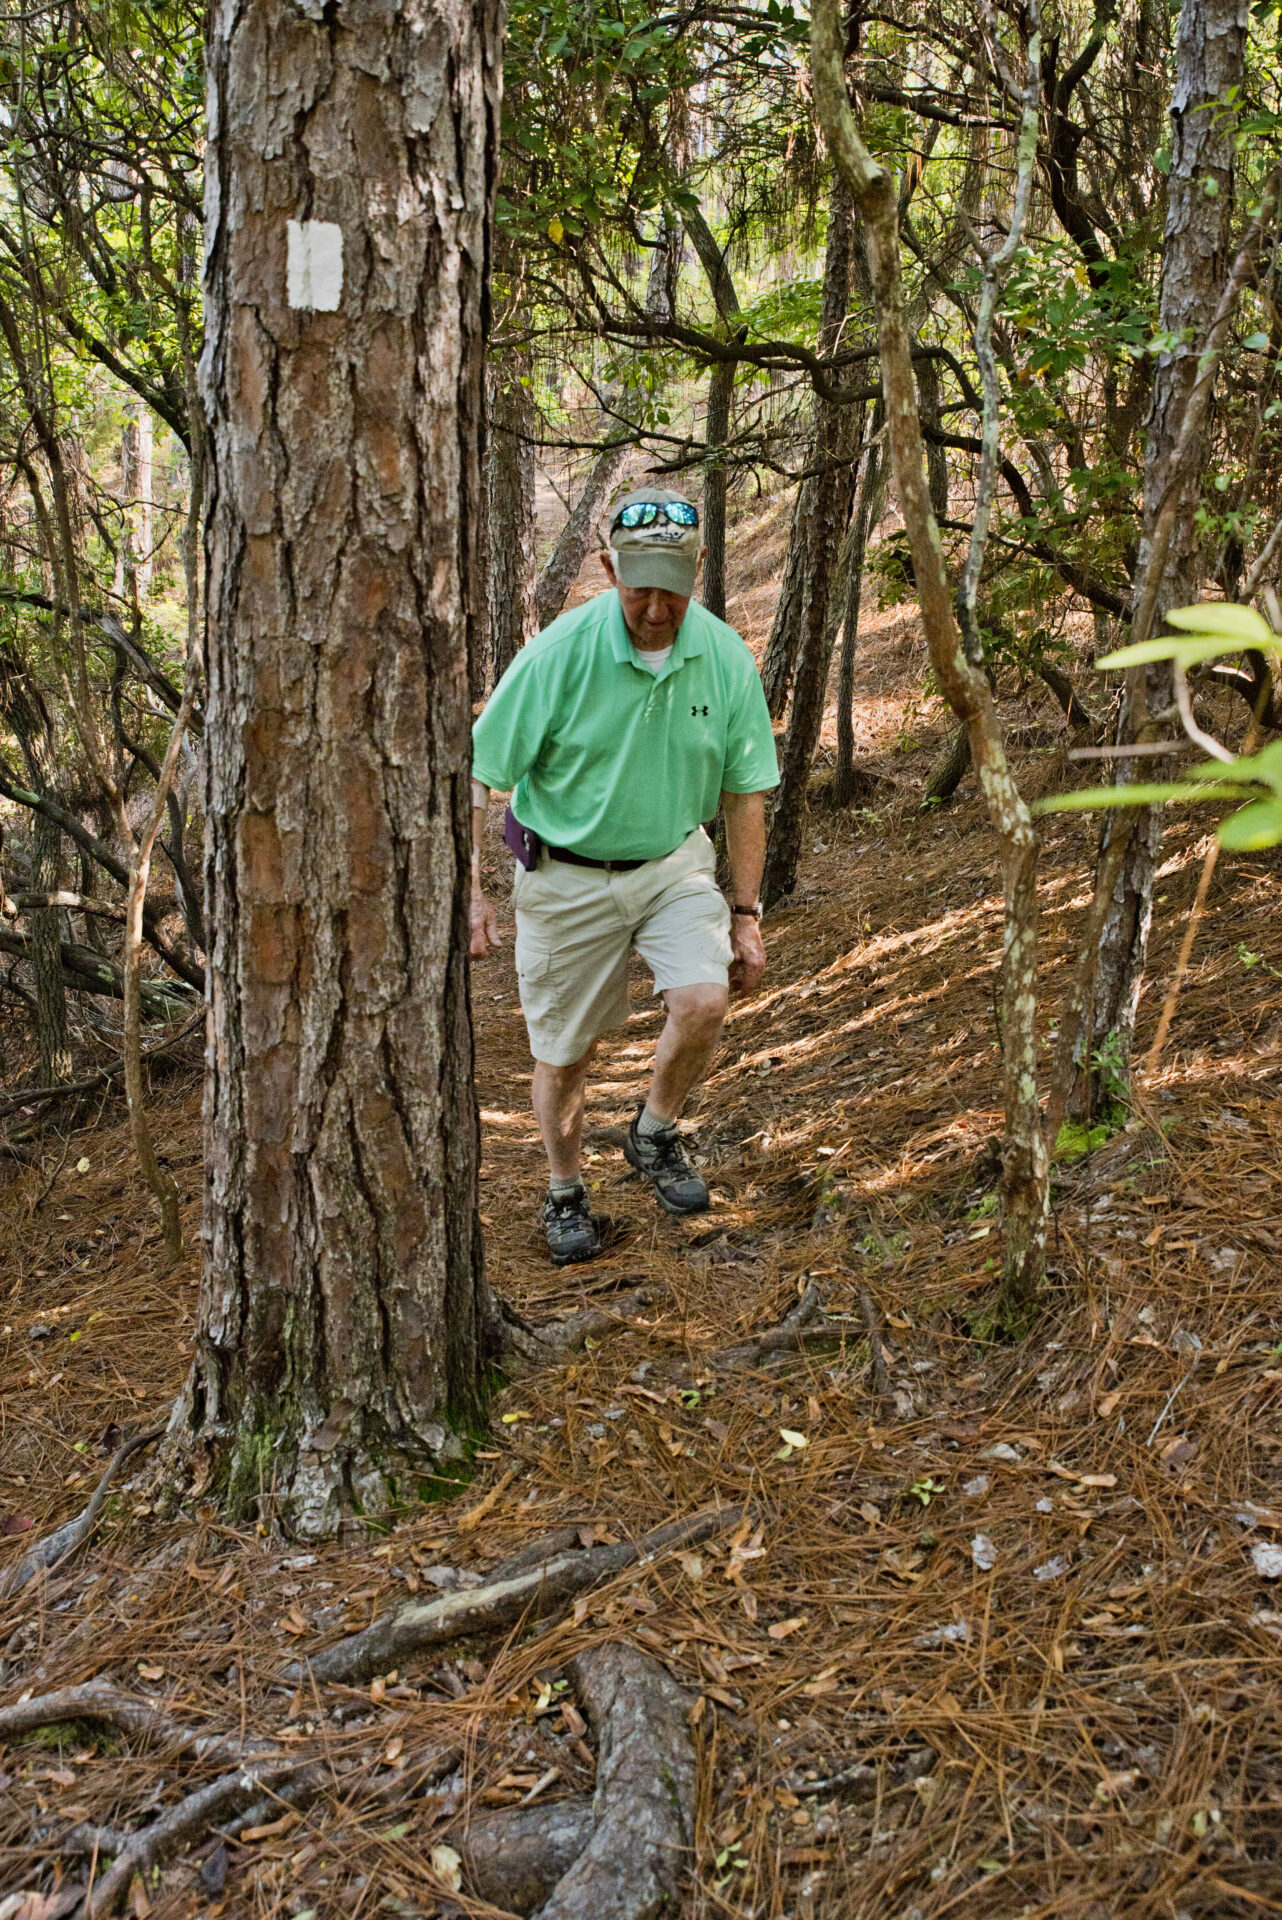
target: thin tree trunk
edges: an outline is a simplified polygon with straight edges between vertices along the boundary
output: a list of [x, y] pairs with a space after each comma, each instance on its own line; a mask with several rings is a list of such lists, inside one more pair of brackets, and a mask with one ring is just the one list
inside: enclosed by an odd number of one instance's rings
[[495, 684], [536, 629], [535, 598], [534, 434], [537, 423], [529, 387], [530, 359], [527, 352], [511, 352], [502, 371], [492, 373], [487, 485], [488, 501], [488, 617], [491, 651], [491, 684]]
[[[725, 559], [728, 474], [723, 450], [729, 437], [735, 376], [734, 362], [715, 364], [710, 375], [705, 424], [705, 455], [703, 497], [703, 537], [707, 550], [703, 565], [702, 603], [718, 619], [724, 619], [726, 599]], [[725, 340], [741, 338], [741, 310], [726, 259], [700, 209], [696, 207], [682, 210], [683, 223], [707, 276], [717, 312], [720, 331]]]
[[[799, 593], [799, 624], [803, 637], [798, 656], [789, 725], [781, 758], [780, 781], [771, 823], [762, 888], [763, 905], [770, 906], [793, 890], [807, 814], [807, 790], [823, 717], [836, 623], [830, 616], [830, 592], [838, 572], [839, 546], [849, 516], [856, 475], [851, 449], [862, 424], [858, 411], [817, 398], [812, 463], [822, 469], [811, 482], [811, 509], [796, 534], [804, 543], [804, 564]], [[841, 175], [836, 176], [832, 190], [818, 346], [821, 355], [834, 352], [848, 308], [855, 221], [854, 198]]]
[[786, 709], [802, 633], [801, 615], [806, 567], [805, 531], [813, 512], [813, 481], [804, 477], [798, 484], [794, 499], [781, 584], [771, 631], [763, 657], [761, 675], [767, 706], [773, 720], [781, 719]]
[[470, 847], [468, 630], [479, 596], [475, 549], [483, 502], [484, 274], [497, 161], [499, 10], [495, 0], [449, 9], [307, 17], [290, 0], [217, 1], [210, 26], [205, 395], [209, 420], [207, 546], [207, 897], [212, 936], [204, 1269], [193, 1371], [171, 1426], [171, 1446], [237, 1515], [272, 1509], [298, 1534], [316, 1536], [422, 1496], [480, 1415], [485, 1296], [476, 1210], [478, 1136], [466, 967]]
[[703, 492], [703, 533], [706, 552], [703, 564], [702, 603], [718, 619], [725, 619], [726, 597], [726, 553], [728, 474], [724, 454], [714, 451], [724, 447], [729, 437], [735, 373], [733, 362], [714, 366], [710, 377], [705, 424], [705, 442], [709, 451], [705, 462]]
[[[880, 443], [874, 439], [863, 465], [857, 500], [848, 537], [850, 541], [837, 698], [837, 746], [832, 795], [835, 806], [845, 807], [851, 805], [856, 793], [854, 721], [854, 687], [863, 578], [869, 534], [880, 518], [884, 497], [886, 464]], [[873, 417], [874, 437], [884, 424], [884, 411], [878, 404]]]
[[[72, 1066], [67, 1024], [66, 989], [62, 971], [60, 909], [35, 910], [31, 919], [30, 956], [35, 988], [35, 1028], [40, 1066], [40, 1085], [59, 1085], [71, 1078]], [[29, 671], [16, 654], [6, 649], [0, 655], [0, 715], [18, 738], [32, 783], [41, 796], [49, 795], [54, 785], [56, 720]], [[31, 822], [32, 892], [55, 896], [63, 885], [63, 835], [55, 819], [36, 810]]]
[[[536, 624], [540, 631], [559, 615], [578, 577], [592, 541], [596, 521], [627, 451], [627, 446], [607, 444], [597, 456], [583, 488], [545, 566], [539, 574], [535, 594]], [[605, 418], [602, 423], [607, 440], [620, 431], [620, 422]]]
[[964, 724], [954, 728], [943, 749], [930, 771], [922, 795], [922, 809], [942, 804], [952, 797], [972, 762], [972, 750], [969, 732]]
[[[1008, 1328], [1022, 1325], [1043, 1283], [1047, 1202], [1047, 1161], [1038, 1102], [1035, 976], [1037, 916], [1035, 879], [1036, 841], [1032, 820], [1005, 755], [1000, 718], [981, 662], [964, 647], [924, 469], [925, 455], [900, 263], [898, 198], [892, 173], [875, 161], [860, 136], [846, 90], [843, 25], [838, 0], [813, 0], [811, 52], [815, 104], [830, 150], [863, 215], [877, 313], [879, 353], [893, 473], [914, 566], [921, 615], [933, 668], [942, 691], [967, 730], [991, 820], [1000, 841], [1006, 905], [1001, 1003], [1006, 1136], [1003, 1148], [1004, 1253], [1001, 1316]], [[1030, 77], [1021, 112], [1017, 178], [1025, 207], [1036, 145], [1036, 36], [1029, 46]], [[990, 492], [995, 475], [998, 421], [986, 378], [983, 479]], [[983, 301], [995, 302], [995, 255], [985, 266]], [[982, 558], [982, 535], [970, 554]]]
[[[1169, 501], [1170, 462], [1197, 373], [1201, 349], [1225, 282], [1234, 193], [1235, 131], [1221, 104], [1241, 89], [1244, 67], [1247, 13], [1237, 0], [1184, 0], [1177, 30], [1175, 86], [1171, 106], [1171, 160], [1158, 322], [1160, 331], [1181, 344], [1159, 356], [1147, 428], [1144, 493], [1145, 523], [1139, 560], [1139, 582], [1156, 587], [1151, 626], [1169, 609], [1195, 601], [1205, 572], [1197, 524], [1198, 466], [1196, 460], [1176, 478], [1178, 497], [1175, 521], [1158, 581], [1147, 581], [1155, 524]], [[1098, 870], [1104, 870], [1112, 840], [1119, 831], [1130, 836], [1099, 941], [1090, 1030], [1080, 1033], [1074, 1059], [1088, 1072], [1070, 1099], [1070, 1111], [1091, 1111], [1105, 1095], [1101, 1073], [1088, 1065], [1103, 1047], [1110, 1079], [1127, 1070], [1144, 973], [1163, 823], [1162, 809], [1150, 808], [1107, 817], [1101, 836]], [[1138, 670], [1128, 680], [1118, 736], [1124, 743], [1156, 735], [1173, 703], [1173, 678], [1169, 661]], [[1119, 780], [1170, 778], [1169, 762], [1123, 758]]]
[[[36, 1003], [36, 1028], [41, 1086], [59, 1085], [73, 1076], [67, 1022], [66, 993], [62, 978], [60, 912], [57, 908], [37, 910], [31, 920], [31, 951]], [[62, 835], [56, 825], [39, 813], [32, 818], [32, 880], [36, 892], [56, 893], [62, 885]]]

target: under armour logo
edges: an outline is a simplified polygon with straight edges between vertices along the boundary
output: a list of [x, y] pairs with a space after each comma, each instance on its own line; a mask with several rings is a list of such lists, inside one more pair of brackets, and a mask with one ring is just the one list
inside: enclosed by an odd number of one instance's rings
[[709, 709], [706, 704], [701, 707], [696, 706], [692, 706], [691, 711], [692, 717], [697, 717], [701, 712], [704, 717], [708, 715]]

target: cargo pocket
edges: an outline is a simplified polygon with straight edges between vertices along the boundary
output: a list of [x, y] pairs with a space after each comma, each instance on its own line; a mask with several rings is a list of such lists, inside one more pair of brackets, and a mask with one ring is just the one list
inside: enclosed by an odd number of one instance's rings
[[554, 969], [554, 957], [551, 950], [517, 941], [516, 964], [520, 1004], [528, 1022], [540, 1024], [555, 1018], [559, 1009], [559, 997]]

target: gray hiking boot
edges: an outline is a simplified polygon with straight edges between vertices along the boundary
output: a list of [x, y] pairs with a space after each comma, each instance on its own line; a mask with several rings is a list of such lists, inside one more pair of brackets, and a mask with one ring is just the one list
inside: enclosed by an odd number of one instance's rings
[[558, 1196], [549, 1193], [543, 1205], [541, 1215], [552, 1263], [558, 1267], [593, 1259], [602, 1251], [602, 1243], [583, 1188], [579, 1187], [574, 1193]]
[[643, 1109], [639, 1108], [624, 1143], [624, 1154], [631, 1166], [652, 1182], [659, 1205], [673, 1215], [688, 1215], [706, 1211], [710, 1205], [710, 1190], [691, 1161], [681, 1136], [675, 1124], [660, 1134], [641, 1136], [638, 1132], [638, 1123]]

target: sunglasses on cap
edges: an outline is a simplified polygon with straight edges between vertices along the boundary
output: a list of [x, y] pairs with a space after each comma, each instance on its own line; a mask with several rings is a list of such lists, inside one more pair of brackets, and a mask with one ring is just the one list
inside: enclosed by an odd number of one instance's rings
[[698, 527], [699, 517], [697, 508], [686, 502], [634, 502], [622, 508], [612, 522], [612, 529], [621, 527], [629, 530], [654, 525], [662, 514], [673, 524], [687, 528]]

